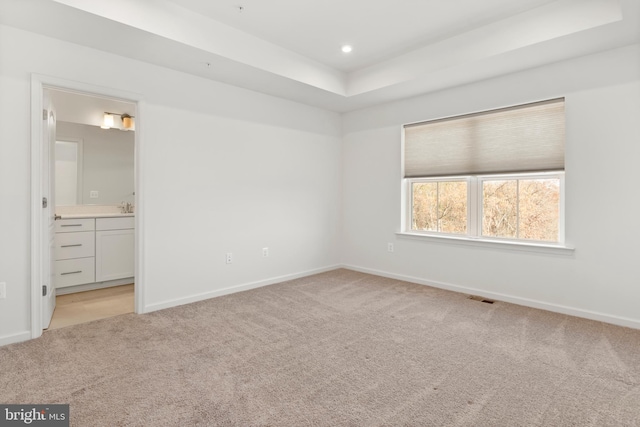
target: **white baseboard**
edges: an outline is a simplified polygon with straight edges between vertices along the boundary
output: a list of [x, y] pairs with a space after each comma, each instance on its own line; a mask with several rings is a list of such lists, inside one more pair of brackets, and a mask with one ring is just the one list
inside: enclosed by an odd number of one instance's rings
[[259, 281], [243, 284], [208, 292], [193, 295], [186, 297], [174, 299], [152, 304], [146, 305], [144, 312], [147, 313], [186, 304], [204, 300], [225, 295], [248, 290], [286, 281], [308, 276], [334, 270], [340, 268], [339, 264], [325, 267], [276, 277]]
[[97, 282], [86, 284], [67, 287], [59, 288], [56, 289], [57, 295], [64, 295], [68, 294], [112, 287], [131, 284], [135, 281], [133, 277], [113, 280], [101, 282]]
[[19, 333], [14, 334], [0, 337], [0, 347], [6, 345], [24, 341], [31, 340], [31, 331], [24, 331]]
[[433, 287], [482, 297], [528, 307], [584, 318], [636, 329], [640, 329], [640, 320], [596, 312], [572, 307], [519, 297], [463, 286], [442, 282], [429, 280], [367, 268], [351, 265], [342, 265], [343, 268], [365, 273], [409, 282]]

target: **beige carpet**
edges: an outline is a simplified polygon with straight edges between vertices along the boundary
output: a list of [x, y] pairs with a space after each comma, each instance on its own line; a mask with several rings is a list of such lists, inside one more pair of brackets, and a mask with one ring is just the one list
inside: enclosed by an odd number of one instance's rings
[[72, 426], [561, 426], [640, 426], [640, 331], [604, 324], [498, 302], [492, 305], [467, 299], [464, 295], [345, 270], [327, 273], [145, 315], [130, 314], [47, 332], [40, 339], [0, 348], [0, 403], [70, 403]]

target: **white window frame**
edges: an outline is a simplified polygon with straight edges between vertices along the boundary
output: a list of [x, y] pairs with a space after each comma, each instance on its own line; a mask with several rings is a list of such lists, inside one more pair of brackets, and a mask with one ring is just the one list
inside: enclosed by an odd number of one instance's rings
[[[565, 176], [564, 171], [535, 172], [504, 174], [485, 174], [462, 176], [445, 176], [422, 178], [403, 178], [403, 217], [402, 232], [397, 233], [400, 237], [419, 238], [426, 238], [430, 240], [458, 244], [470, 244], [474, 246], [483, 246], [529, 250], [537, 252], [556, 252], [570, 255], [574, 249], [566, 244], [565, 235]], [[528, 239], [482, 236], [482, 218], [483, 214], [482, 189], [484, 181], [499, 180], [528, 180], [531, 179], [559, 179], [560, 195], [558, 216], [558, 240], [553, 242]], [[433, 231], [412, 230], [413, 200], [412, 187], [414, 183], [433, 182], [447, 182], [449, 181], [467, 181], [467, 234], [456, 234]]]
[[[482, 175], [476, 176], [476, 190], [478, 199], [477, 208], [477, 234], [480, 238], [504, 241], [541, 243], [563, 245], [565, 241], [564, 232], [564, 172], [560, 171], [553, 172], [524, 173], [508, 174]], [[482, 235], [483, 206], [482, 195], [483, 184], [485, 181], [502, 180], [536, 180], [538, 179], [558, 179], [559, 183], [559, 191], [560, 195], [558, 217], [558, 232], [557, 241], [553, 242], [533, 240], [533, 239], [496, 237]], [[518, 223], [520, 219], [518, 214]]]

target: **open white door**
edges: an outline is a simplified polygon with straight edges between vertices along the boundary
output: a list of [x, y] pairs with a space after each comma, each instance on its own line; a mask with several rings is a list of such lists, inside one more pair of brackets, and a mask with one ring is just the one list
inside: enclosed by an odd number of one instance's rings
[[43, 92], [43, 115], [42, 138], [43, 157], [42, 172], [43, 217], [42, 226], [42, 264], [42, 328], [45, 329], [49, 327], [56, 303], [56, 290], [54, 284], [54, 266], [55, 206], [55, 157], [56, 123], [55, 111], [49, 92], [46, 88]]

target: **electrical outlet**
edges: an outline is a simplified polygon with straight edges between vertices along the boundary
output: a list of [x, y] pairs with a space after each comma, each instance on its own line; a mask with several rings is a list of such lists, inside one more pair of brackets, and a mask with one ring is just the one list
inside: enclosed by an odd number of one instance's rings
[[6, 282], [0, 282], [0, 299], [6, 299]]
[[99, 192], [95, 190], [91, 190], [93, 191], [90, 191], [89, 197], [92, 198], [98, 198], [99, 196]]
[[394, 252], [394, 244], [392, 243], [388, 243], [388, 252]]
[[264, 257], [268, 257], [269, 255], [269, 249], [270, 248], [266, 247], [262, 249], [262, 256]]
[[227, 253], [226, 256], [226, 262], [227, 264], [231, 264], [233, 261], [233, 254], [231, 253]]

